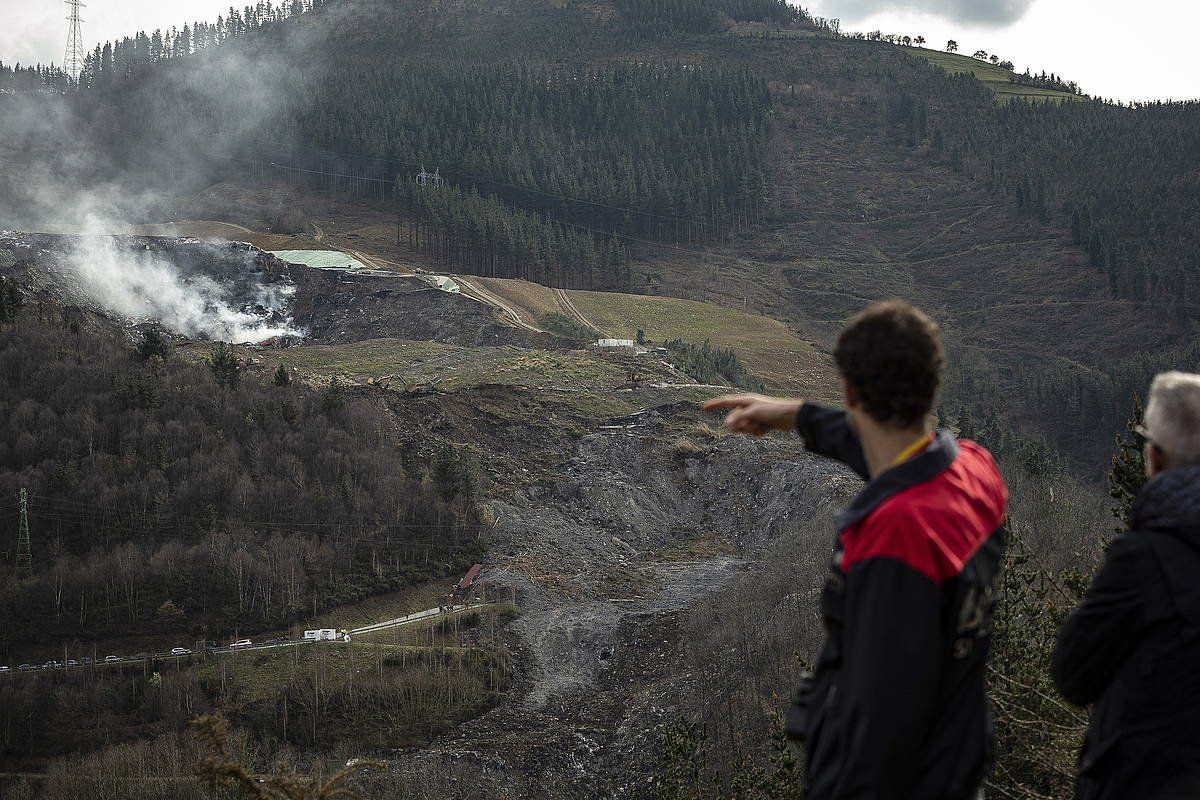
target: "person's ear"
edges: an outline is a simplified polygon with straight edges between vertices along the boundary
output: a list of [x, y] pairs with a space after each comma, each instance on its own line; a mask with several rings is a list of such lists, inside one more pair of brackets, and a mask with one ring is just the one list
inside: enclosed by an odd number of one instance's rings
[[859, 400], [854, 390], [846, 379], [843, 375], [840, 379], [845, 409], [856, 409], [859, 404]]
[[1146, 441], [1143, 447], [1144, 470], [1147, 477], [1152, 477], [1166, 469], [1165, 460], [1161, 449], [1151, 441]]

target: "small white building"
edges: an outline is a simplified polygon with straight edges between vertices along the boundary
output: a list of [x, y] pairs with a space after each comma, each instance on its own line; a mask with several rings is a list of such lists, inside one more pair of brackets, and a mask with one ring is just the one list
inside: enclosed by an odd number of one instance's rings
[[597, 341], [595, 346], [605, 348], [625, 347], [630, 348], [636, 347], [636, 342], [631, 339], [620, 339], [602, 338]]

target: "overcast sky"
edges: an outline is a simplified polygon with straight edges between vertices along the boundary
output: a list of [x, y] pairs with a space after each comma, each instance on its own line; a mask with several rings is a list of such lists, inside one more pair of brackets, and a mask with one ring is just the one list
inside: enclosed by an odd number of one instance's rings
[[[807, 0], [801, 3], [817, 15], [841, 18], [845, 29], [925, 36], [931, 46], [942, 47], [952, 37], [966, 54], [982, 49], [1013, 61], [1019, 69], [1046, 70], [1076, 81], [1090, 94], [1120, 100], [1169, 99], [1200, 99], [1200, 69], [1192, 54], [1193, 38], [1200, 29], [1200, 2], [1193, 0], [889, 0]], [[85, 40], [91, 48], [98, 41], [202, 19], [212, 20], [230, 5], [229, 0], [90, 0], [83, 11]], [[0, 62], [61, 62], [66, 38], [66, 5], [59, 0], [0, 0]], [[245, 5], [247, 0], [235, 0], [235, 5]]]
[[816, 15], [842, 19], [844, 29], [925, 36], [928, 47], [944, 48], [947, 39], [956, 39], [961, 51], [969, 54], [981, 49], [1013, 61], [1019, 71], [1027, 67], [1038, 73], [1043, 69], [1079, 83], [1091, 95], [1125, 101], [1159, 99], [1200, 99], [1200, 68], [1191, 49], [1200, 26], [1200, 2], [1193, 0], [964, 0], [811, 0], [802, 4]]

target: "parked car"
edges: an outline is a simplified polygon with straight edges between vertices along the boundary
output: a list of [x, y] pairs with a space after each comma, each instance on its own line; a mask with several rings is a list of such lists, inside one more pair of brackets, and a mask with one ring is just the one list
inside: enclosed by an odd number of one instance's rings
[[79, 666], [79, 662], [74, 659], [68, 659], [65, 663], [65, 667], [74, 667]]
[[108, 655], [102, 660], [106, 663], [111, 663], [120, 661], [120, 658], [114, 655]]
[[234, 642], [229, 646], [232, 648], [238, 648], [247, 647], [252, 645], [252, 640], [248, 639], [240, 639]]
[[86, 656], [80, 659], [80, 663], [85, 666], [93, 663], [92, 657], [86, 657]]
[[6, 672], [10, 671], [10, 667], [6, 665], [0, 665], [0, 673]]
[[17, 668], [21, 671], [29, 671], [35, 668], [27, 663], [23, 663]]
[[55, 669], [60, 667], [61, 665], [56, 661], [51, 660], [43, 664], [43, 669]]
[[189, 654], [192, 652], [189, 649], [181, 647], [175, 647], [170, 651], [170, 655], [175, 656], [179, 656]]

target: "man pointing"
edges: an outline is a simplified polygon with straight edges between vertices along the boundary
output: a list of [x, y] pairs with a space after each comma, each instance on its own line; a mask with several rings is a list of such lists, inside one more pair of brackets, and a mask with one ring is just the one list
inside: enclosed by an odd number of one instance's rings
[[706, 402], [705, 410], [729, 409], [725, 424], [733, 431], [761, 436], [771, 431], [796, 429], [810, 451], [843, 461], [867, 483], [837, 519], [837, 538], [820, 605], [826, 634], [813, 675], [804, 683], [788, 716], [788, 734], [805, 741], [807, 800], [879, 799], [964, 800], [976, 797], [991, 760], [992, 734], [984, 681], [996, 582], [1002, 553], [1007, 490], [988, 451], [933, 427], [930, 418], [944, 363], [939, 328], [926, 315], [903, 301], [874, 304], [848, 322], [833, 353], [840, 376], [845, 411], [808, 402], [743, 394]]

